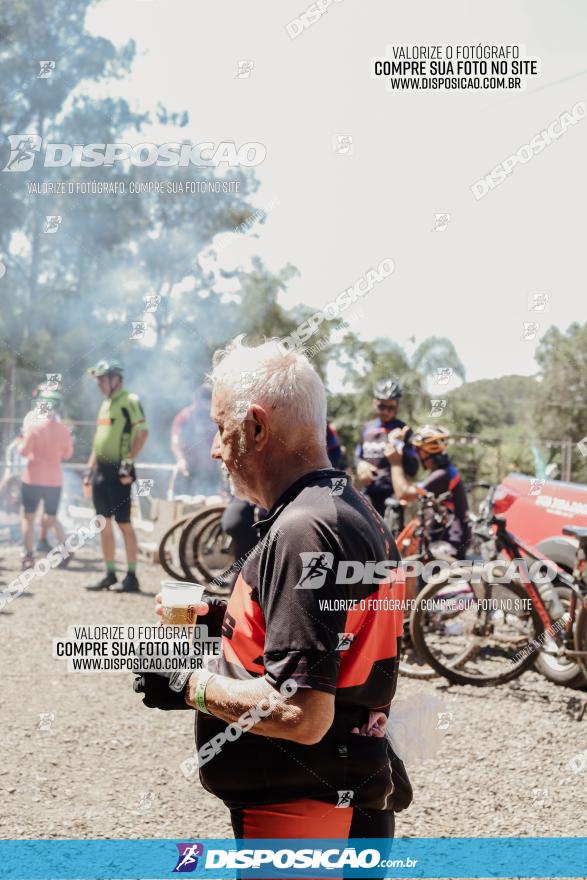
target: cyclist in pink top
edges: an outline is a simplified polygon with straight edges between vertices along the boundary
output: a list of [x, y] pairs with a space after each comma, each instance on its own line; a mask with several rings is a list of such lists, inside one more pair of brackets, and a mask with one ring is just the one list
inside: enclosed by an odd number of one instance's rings
[[[23, 569], [30, 568], [34, 564], [33, 549], [35, 518], [39, 503], [43, 500], [43, 534], [53, 527], [60, 543], [66, 540], [65, 531], [57, 518], [62, 482], [61, 461], [70, 459], [73, 453], [73, 444], [70, 430], [59, 420], [58, 411], [61, 400], [61, 392], [40, 386], [33, 410], [26, 415], [23, 426], [23, 438], [19, 445], [20, 454], [26, 458], [28, 463], [22, 477], [23, 520], [22, 524], [24, 545]], [[45, 540], [37, 548], [44, 550], [51, 549]], [[59, 564], [62, 568], [69, 560], [69, 555]]]

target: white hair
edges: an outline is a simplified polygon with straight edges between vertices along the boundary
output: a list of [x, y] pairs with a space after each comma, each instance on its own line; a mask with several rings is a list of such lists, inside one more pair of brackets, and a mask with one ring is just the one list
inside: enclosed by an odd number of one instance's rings
[[321, 435], [326, 431], [326, 392], [323, 382], [305, 354], [299, 351], [282, 352], [278, 346], [278, 340], [269, 340], [255, 347], [243, 346], [244, 335], [239, 335], [225, 349], [217, 351], [213, 359], [213, 368], [209, 378], [214, 386], [220, 384], [230, 389], [236, 399], [246, 402], [249, 406], [255, 403], [272, 407], [276, 412], [276, 419], [300, 425], [314, 425]]

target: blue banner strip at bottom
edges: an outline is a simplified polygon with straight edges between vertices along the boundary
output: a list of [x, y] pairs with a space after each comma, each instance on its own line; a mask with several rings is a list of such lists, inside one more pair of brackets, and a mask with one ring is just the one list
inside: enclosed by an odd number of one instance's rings
[[319, 839], [246, 840], [193, 838], [182, 840], [0, 840], [0, 872], [3, 880], [160, 880], [186, 874], [206, 880], [235, 877], [246, 878], [378, 878], [560, 878], [587, 878], [587, 838], [415, 838], [343, 840]]

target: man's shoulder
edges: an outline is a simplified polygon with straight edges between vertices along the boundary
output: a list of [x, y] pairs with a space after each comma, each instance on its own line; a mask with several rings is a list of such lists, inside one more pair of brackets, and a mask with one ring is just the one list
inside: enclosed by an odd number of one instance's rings
[[66, 437], [70, 436], [70, 431], [68, 427], [64, 423], [60, 421], [54, 421], [53, 425], [53, 431], [61, 436]]
[[134, 392], [130, 391], [126, 389], [122, 389], [121, 395], [118, 399], [122, 405], [125, 402], [129, 402], [135, 404], [140, 403], [140, 399], [138, 395]]
[[[287, 533], [288, 539], [313, 534], [338, 536], [357, 526], [358, 521], [365, 519], [364, 504], [350, 484], [347, 475], [332, 476], [305, 486], [293, 500], [289, 502], [275, 521], [273, 530]], [[337, 484], [344, 481], [342, 486]]]

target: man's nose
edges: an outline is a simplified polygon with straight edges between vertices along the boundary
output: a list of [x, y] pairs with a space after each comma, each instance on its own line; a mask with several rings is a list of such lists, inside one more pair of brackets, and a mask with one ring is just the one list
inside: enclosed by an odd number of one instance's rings
[[210, 453], [212, 459], [217, 460], [222, 460], [220, 452], [220, 435], [219, 431], [217, 431], [212, 442]]

